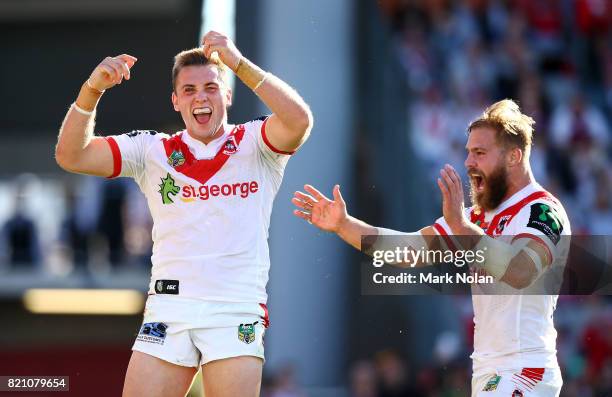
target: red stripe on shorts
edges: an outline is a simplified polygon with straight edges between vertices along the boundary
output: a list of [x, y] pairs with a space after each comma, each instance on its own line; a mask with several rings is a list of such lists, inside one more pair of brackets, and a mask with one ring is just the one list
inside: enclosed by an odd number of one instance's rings
[[269, 313], [266, 304], [260, 303], [260, 305], [264, 311], [264, 316], [262, 317], [262, 321], [265, 328], [268, 328], [270, 323], [269, 320]]
[[523, 376], [537, 382], [538, 381], [542, 381], [545, 370], [544, 368], [523, 368], [521, 374]]

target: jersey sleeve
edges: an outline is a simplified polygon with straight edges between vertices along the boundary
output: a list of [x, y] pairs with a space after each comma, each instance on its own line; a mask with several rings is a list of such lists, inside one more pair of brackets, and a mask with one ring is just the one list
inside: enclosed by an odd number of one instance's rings
[[111, 149], [113, 157], [113, 173], [110, 178], [119, 177], [133, 177], [138, 183], [143, 178], [145, 169], [145, 157], [151, 144], [155, 139], [156, 132], [147, 130], [137, 130], [129, 133], [105, 137]]
[[294, 152], [290, 152], [282, 151], [274, 147], [270, 142], [266, 134], [266, 126], [269, 116], [263, 116], [252, 121], [246, 124], [251, 124], [256, 140], [258, 149], [265, 163], [279, 171], [283, 171], [289, 159]]
[[437, 235], [441, 236], [443, 241], [446, 246], [446, 248], [454, 251], [458, 249], [458, 245], [456, 241], [452, 235], [452, 232], [444, 217], [439, 217], [432, 225]]
[[559, 251], [560, 242], [563, 235], [569, 234], [569, 222], [562, 207], [551, 201], [538, 200], [523, 207], [512, 221], [512, 228], [508, 231], [514, 236], [513, 241], [523, 238], [530, 238], [540, 243], [547, 249], [548, 257], [551, 263], [556, 259]]
[[[455, 236], [454, 236], [450, 227], [443, 216], [437, 219], [432, 225], [433, 228], [437, 234], [437, 235], [441, 236], [448, 249], [454, 251], [463, 249], [461, 245]], [[470, 208], [465, 209], [465, 215], [469, 218]]]

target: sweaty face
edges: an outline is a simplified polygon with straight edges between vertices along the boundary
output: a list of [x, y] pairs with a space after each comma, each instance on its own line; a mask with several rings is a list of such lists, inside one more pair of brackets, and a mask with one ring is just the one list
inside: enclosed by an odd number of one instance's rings
[[470, 181], [470, 197], [473, 205], [477, 205], [486, 211], [495, 209], [501, 204], [509, 189], [508, 177], [508, 173], [505, 162], [505, 152], [495, 140], [495, 131], [488, 128], [479, 128], [474, 130], [470, 133], [466, 147], [468, 154], [465, 164]]
[[227, 108], [231, 103], [231, 90], [225, 86], [219, 75], [217, 67], [213, 65], [195, 65], [182, 68], [177, 75], [175, 91], [171, 94], [174, 109], [180, 113], [188, 132], [193, 138], [201, 141], [206, 144], [223, 134], [224, 125], [227, 119]]

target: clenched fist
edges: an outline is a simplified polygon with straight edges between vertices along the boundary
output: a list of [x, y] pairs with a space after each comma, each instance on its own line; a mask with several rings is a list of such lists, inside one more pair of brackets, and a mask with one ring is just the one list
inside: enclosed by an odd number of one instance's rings
[[138, 59], [128, 54], [123, 54], [115, 57], [106, 57], [92, 72], [88, 80], [88, 85], [92, 88], [101, 92], [114, 86], [121, 83], [123, 79], [130, 80], [130, 70]]
[[206, 57], [210, 59], [213, 53], [216, 51], [221, 61], [235, 72], [238, 67], [242, 55], [233, 42], [229, 38], [222, 34], [214, 31], [210, 31], [205, 34], [202, 40], [203, 49]]

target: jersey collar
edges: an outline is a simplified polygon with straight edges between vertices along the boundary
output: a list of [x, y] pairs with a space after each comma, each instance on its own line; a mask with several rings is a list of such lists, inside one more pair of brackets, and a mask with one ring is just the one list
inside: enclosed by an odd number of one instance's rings
[[183, 142], [187, 145], [194, 155], [195, 158], [199, 160], [206, 159], [211, 159], [215, 157], [221, 147], [225, 142], [225, 140], [235, 126], [231, 125], [226, 125], [225, 127], [224, 133], [207, 144], [205, 144], [195, 139], [186, 131], [185, 129], [181, 135]]
[[533, 193], [533, 192], [543, 190], [543, 189], [537, 182], [533, 181], [504, 201], [495, 209], [491, 211], [486, 211], [484, 216], [488, 219], [498, 213], [515, 204], [526, 197]]

